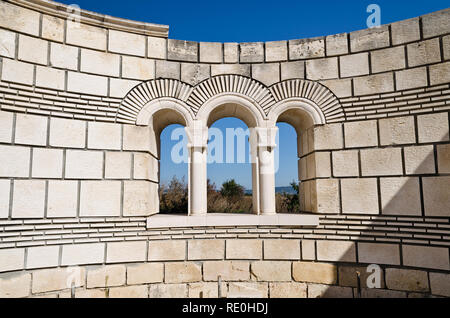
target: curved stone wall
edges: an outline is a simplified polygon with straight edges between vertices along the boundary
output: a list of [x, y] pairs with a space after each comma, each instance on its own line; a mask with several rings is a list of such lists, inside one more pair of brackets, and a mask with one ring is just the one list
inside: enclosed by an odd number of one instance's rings
[[[449, 128], [450, 90], [450, 9], [372, 29], [311, 39], [258, 43], [199, 43], [167, 39], [168, 27], [125, 20], [82, 11], [78, 26], [65, 5], [39, 0], [1, 0], [0, 4], [0, 297], [69, 296], [72, 285], [77, 297], [165, 296], [196, 297], [239, 296], [357, 297], [356, 271], [362, 272], [362, 297], [450, 296], [450, 151]], [[296, 117], [299, 136], [299, 168], [304, 215], [318, 215], [319, 225], [263, 225], [191, 226], [179, 224], [161, 228], [151, 228], [152, 215], [158, 212], [158, 137], [150, 120], [155, 108], [171, 103], [179, 104], [193, 122], [199, 120], [202, 107], [218, 96], [236, 96], [249, 102], [268, 128], [278, 120], [270, 117], [276, 107], [288, 102], [310, 106], [318, 117]], [[371, 263], [381, 266], [381, 289], [366, 288], [366, 269]], [[167, 115], [165, 125], [179, 119]]]

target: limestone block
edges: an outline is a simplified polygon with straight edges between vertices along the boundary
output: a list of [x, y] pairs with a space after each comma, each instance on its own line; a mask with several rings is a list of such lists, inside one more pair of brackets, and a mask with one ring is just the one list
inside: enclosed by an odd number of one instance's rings
[[450, 9], [445, 9], [440, 11], [439, 11], [422, 16], [422, 26], [423, 34], [424, 38], [427, 38], [447, 33], [450, 28]]
[[361, 121], [357, 122], [349, 122], [344, 124], [345, 140], [345, 144], [346, 148], [369, 147], [378, 145], [377, 126], [377, 121]]
[[2, 163], [0, 166], [0, 177], [28, 177], [29, 175], [30, 149], [25, 147], [10, 146], [6, 146], [0, 145], [0, 162]]
[[30, 115], [22, 114], [17, 114], [16, 117], [15, 142], [17, 144], [38, 145], [45, 146], [47, 138], [47, 117]]
[[266, 62], [285, 61], [288, 59], [288, 50], [287, 41], [270, 41], [265, 43], [265, 50]]
[[40, 87], [49, 88], [57, 90], [65, 90], [65, 71], [51, 68], [47, 67], [37, 66], [36, 69], [36, 86]]
[[107, 249], [106, 254], [107, 256], [106, 263], [111, 263], [134, 262], [140, 262], [145, 261], [147, 246], [147, 241], [135, 241], [133, 242], [115, 242], [107, 244]]
[[217, 298], [218, 296], [218, 284], [216, 283], [211, 283], [213, 282], [207, 283], [202, 282], [198, 283], [193, 283], [189, 284], [188, 295], [189, 298]]
[[[358, 287], [358, 276], [357, 271], [360, 275], [360, 283], [362, 288], [367, 288], [367, 282], [373, 282], [373, 277], [369, 277], [374, 273], [373, 270], [369, 270], [369, 266], [360, 266], [344, 265], [340, 265], [338, 269], [339, 281], [339, 286], [352, 287]], [[378, 277], [381, 287], [381, 288], [385, 288], [384, 281], [384, 273], [382, 269], [379, 273], [381, 275]]]
[[67, 21], [66, 34], [66, 43], [78, 46], [85, 47], [105, 51], [107, 42], [107, 33], [106, 29], [97, 27], [75, 22], [77, 21]]
[[210, 77], [210, 66], [206, 64], [181, 63], [181, 81], [182, 81], [191, 85], [195, 85], [205, 80]]
[[180, 62], [162, 61], [157, 60], [156, 63], [156, 78], [167, 78], [180, 80]]
[[28, 85], [32, 85], [33, 83], [34, 72], [34, 68], [32, 64], [17, 61], [8, 59], [2, 59], [2, 68], [1, 77], [2, 81], [13, 82]]
[[327, 56], [330, 56], [346, 54], [348, 53], [348, 34], [346, 33], [340, 33], [342, 34], [331, 35], [326, 37], [326, 50]]
[[138, 285], [140, 286], [133, 286], [115, 287], [110, 289], [109, 292], [109, 297], [112, 298], [148, 298], [149, 296], [148, 286], [142, 285]]
[[56, 43], [52, 42], [50, 50], [50, 65], [56, 67], [72, 70], [77, 70], [78, 66], [79, 54], [78, 56], [79, 49], [75, 47]]
[[167, 55], [169, 60], [187, 61], [194, 62], [198, 61], [198, 42], [186, 41], [182, 40], [168, 39], [167, 50]]
[[[342, 125], [338, 123], [336, 124], [328, 124], [320, 126], [314, 127], [314, 133], [313, 137], [314, 143], [314, 150], [323, 150], [342, 149], [343, 147]], [[307, 154], [303, 150], [302, 155]]]
[[25, 249], [23, 248], [13, 248], [11, 249], [0, 249], [0, 272], [19, 270], [22, 270], [24, 267], [25, 253]]
[[62, 178], [63, 158], [63, 150], [56, 149], [36, 148], [33, 151], [32, 174], [32, 178]]
[[350, 77], [364, 75], [369, 75], [369, 53], [360, 53], [358, 54], [354, 54], [346, 55], [339, 57], [340, 69], [340, 77]]
[[84, 72], [110, 76], [119, 76], [120, 70], [120, 56], [116, 54], [107, 53], [91, 50], [85, 49], [81, 49], [81, 71]]
[[398, 244], [372, 243], [367, 243], [359, 242], [357, 246], [358, 248], [358, 261], [362, 263], [376, 264], [400, 265], [400, 250]]
[[211, 66], [211, 76], [230, 74], [240, 75], [249, 77], [250, 75], [250, 65], [248, 64], [220, 64], [216, 65], [214, 64], [212, 65]]
[[82, 121], [66, 119], [56, 118], [50, 118], [50, 132], [49, 145], [56, 147], [83, 148], [85, 147], [86, 131], [86, 122]]
[[287, 80], [290, 79], [301, 79], [305, 78], [305, 62], [303, 61], [296, 61], [292, 62], [287, 62], [281, 63], [281, 81]]
[[291, 273], [291, 262], [285, 261], [258, 261], [251, 263], [251, 276], [255, 278], [258, 281], [291, 281], [292, 278]]
[[410, 291], [425, 292], [429, 290], [427, 272], [425, 271], [403, 269], [387, 268], [386, 271], [386, 284], [387, 288], [397, 290]]
[[403, 245], [402, 248], [403, 263], [405, 266], [409, 266], [427, 268], [445, 270], [449, 270], [450, 267], [449, 262], [449, 252], [448, 248], [441, 247], [423, 246], [407, 245]]
[[117, 181], [81, 181], [80, 200], [80, 216], [120, 216], [121, 196], [121, 182]]
[[441, 273], [437, 273], [429, 272], [431, 292], [434, 295], [449, 297], [450, 297], [450, 276], [449, 274]]
[[382, 214], [391, 215], [422, 215], [421, 207], [419, 179], [417, 178], [380, 178], [380, 187], [382, 210]]
[[180, 240], [173, 240], [169, 241], [150, 241], [148, 244], [148, 261], [170, 261], [185, 260], [186, 256], [186, 241]]
[[76, 93], [88, 94], [93, 95], [107, 96], [108, 86], [108, 81], [107, 77], [72, 72], [68, 72], [67, 77], [67, 90]]
[[394, 91], [394, 84], [393, 73], [385, 73], [355, 78], [353, 79], [355, 95], [357, 96], [374, 94], [383, 93]]
[[10, 180], [0, 180], [0, 219], [4, 219], [8, 218], [9, 213], [10, 199], [10, 194], [11, 184]]
[[405, 68], [406, 64], [405, 55], [405, 50], [403, 46], [396, 46], [398, 47], [389, 48], [375, 51], [371, 52], [371, 62], [372, 72], [376, 73]]
[[132, 154], [127, 152], [106, 152], [105, 159], [105, 179], [131, 179], [131, 160]]
[[422, 87], [426, 87], [428, 82], [427, 77], [427, 72], [425, 67], [417, 68], [401, 71], [396, 72], [395, 74], [396, 86], [397, 90], [402, 90], [415, 88]]
[[301, 243], [301, 247], [302, 259], [305, 260], [315, 260], [315, 241], [311, 240], [302, 240]]
[[0, 298], [20, 298], [29, 296], [30, 292], [31, 278], [31, 273], [21, 273], [19, 274], [6, 274], [0, 275]]
[[380, 144], [384, 146], [385, 145], [410, 144], [416, 142], [415, 137], [415, 130], [414, 117], [400, 117], [384, 119], [379, 120], [379, 126]]
[[258, 283], [242, 282], [237, 283], [229, 283], [227, 298], [268, 298], [268, 283]]
[[314, 80], [320, 80], [337, 78], [339, 77], [338, 70], [338, 61], [337, 57], [331, 57], [333, 58], [314, 59], [306, 61], [306, 75], [307, 79]]
[[157, 159], [148, 154], [142, 153], [134, 153], [134, 167], [133, 171], [134, 175], [134, 179], [140, 179], [158, 181], [158, 169], [159, 163]]
[[18, 6], [2, 1], [0, 4], [0, 26], [35, 36], [39, 36], [40, 13], [35, 11]]
[[449, 130], [448, 113], [433, 113], [435, 114], [423, 115], [417, 116], [419, 139], [419, 143], [447, 141], [449, 140]]
[[450, 35], [449, 35], [442, 38], [443, 47], [444, 57], [445, 60], [449, 60], [450, 58]]
[[[354, 213], [377, 214], [379, 213], [378, 201], [377, 186], [377, 180], [374, 178], [367, 178], [363, 179], [345, 179], [341, 180], [342, 209], [343, 213]], [[364, 198], [364, 200], [360, 200], [357, 198]]]
[[407, 47], [408, 59], [408, 63], [409, 67], [411, 67], [440, 62], [441, 58], [439, 39], [435, 38], [430, 40], [423, 41], [410, 44]]
[[306, 59], [320, 57], [325, 57], [325, 42], [323, 38], [312, 38], [310, 39], [291, 40], [288, 42], [289, 46], [289, 59], [291, 60], [302, 59]]
[[51, 267], [57, 267], [59, 260], [59, 252], [60, 246], [38, 246], [36, 247], [32, 247], [28, 248], [27, 253], [27, 257], [26, 268], [29, 269]]
[[67, 150], [66, 154], [66, 158], [65, 177], [69, 179], [101, 179], [103, 174], [103, 152], [99, 151], [68, 150]]
[[435, 173], [435, 168], [434, 147], [431, 145], [427, 145], [425, 146], [413, 146], [404, 148], [405, 166], [405, 170], [406, 174], [410, 175], [427, 174], [431, 174]]
[[78, 193], [78, 181], [49, 181], [48, 186], [47, 213], [47, 217], [51, 218], [66, 217], [76, 217], [77, 213]]
[[221, 57], [223, 56], [222, 49], [222, 43], [206, 42], [201, 42], [199, 43], [200, 47], [200, 62], [205, 63], [222, 63], [223, 58]]
[[429, 67], [430, 85], [444, 84], [450, 82], [450, 62], [446, 62], [439, 64], [433, 65]]
[[63, 42], [64, 38], [65, 27], [65, 23], [64, 20], [59, 18], [48, 15], [43, 15], [42, 18], [42, 38], [44, 38], [53, 41], [59, 42]]
[[307, 285], [302, 283], [286, 282], [275, 282], [273, 283], [269, 283], [270, 298], [307, 298]]
[[141, 80], [149, 80], [155, 78], [155, 61], [153, 60], [143, 58], [128, 56], [122, 56], [122, 77], [127, 78]]
[[16, 38], [16, 37], [15, 33], [5, 30], [0, 30], [0, 56], [8, 57], [11, 58], [15, 58], [16, 42], [15, 44]]
[[438, 145], [436, 146], [437, 150], [437, 154], [438, 168], [439, 173], [450, 173], [450, 144], [446, 144], [444, 145]]
[[276, 83], [280, 81], [280, 68], [278, 63], [272, 63], [268, 64], [256, 64], [252, 65], [252, 77], [256, 80], [262, 82], [264, 85], [269, 86]]
[[348, 97], [352, 95], [352, 80], [350, 79], [337, 79], [335, 80], [329, 80], [321, 81], [320, 83], [325, 86], [332, 91], [332, 93], [337, 96], [335, 97], [341, 98]]
[[126, 216], [147, 216], [158, 213], [159, 209], [158, 192], [158, 184], [150, 182], [142, 181], [128, 181], [124, 182], [123, 215]]
[[[75, 293], [75, 298], [105, 298], [108, 296], [109, 292], [109, 290], [107, 293], [106, 289], [90, 289], [86, 290], [76, 290]], [[62, 298], [60, 294], [59, 298]]]
[[239, 61], [239, 44], [237, 43], [224, 43], [224, 62], [227, 63], [238, 63]]
[[389, 27], [386, 25], [375, 28], [366, 29], [350, 33], [350, 42], [351, 52], [357, 52], [377, 49], [387, 47], [390, 45]]
[[300, 260], [300, 240], [275, 239], [271, 240], [264, 240], [264, 259], [269, 260]]
[[172, 262], [165, 264], [165, 283], [185, 283], [198, 282], [202, 280], [202, 270], [201, 266], [195, 263], [191, 262]]
[[95, 149], [105, 149], [120, 150], [121, 146], [121, 125], [110, 123], [92, 122], [88, 122], [88, 148]]
[[86, 287], [89, 288], [119, 286], [125, 285], [126, 277], [126, 269], [124, 265], [109, 265], [88, 269], [87, 272], [87, 280]]
[[385, 148], [383, 149], [373, 149], [361, 150], [361, 170], [363, 176], [392, 175], [401, 175], [403, 171], [402, 164], [402, 156], [400, 148]]
[[247, 43], [240, 43], [240, 62], [243, 63], [253, 63], [264, 62], [264, 44], [260, 42], [251, 42]]
[[183, 298], [187, 297], [187, 285], [185, 284], [152, 284], [151, 286], [150, 284], [149, 297], [152, 298]]
[[164, 276], [164, 264], [160, 263], [148, 263], [144, 264], [140, 264], [132, 265], [127, 266], [127, 285], [141, 284], [158, 283], [163, 282]]
[[114, 30], [109, 30], [108, 35], [109, 33], [108, 50], [111, 52], [126, 54], [131, 55], [135, 55], [145, 57], [145, 52], [146, 40], [145, 36], [140, 35], [127, 32], [123, 32]]
[[218, 281], [219, 275], [223, 281], [248, 281], [250, 278], [250, 266], [249, 262], [243, 261], [207, 261], [203, 263], [203, 279], [206, 281]]
[[423, 183], [423, 193], [425, 213], [426, 216], [443, 216], [447, 217], [450, 216], [450, 197], [448, 194], [448, 190], [450, 187], [450, 177], [427, 177], [422, 179]]
[[114, 79], [110, 79], [110, 89], [109, 96], [119, 98], [123, 98], [127, 95], [130, 90], [142, 82], [138, 81], [121, 79], [116, 79], [112, 78]]
[[226, 259], [262, 259], [262, 241], [258, 239], [238, 239], [236, 240], [227, 240], [226, 245]]
[[147, 37], [148, 44], [148, 48], [147, 57], [152, 58], [162, 59], [166, 59], [167, 53], [167, 43], [166, 45], [167, 40], [164, 38], [153, 37], [149, 36], [150, 37]]
[[334, 177], [351, 177], [351, 176], [355, 177], [359, 176], [358, 150], [348, 150], [346, 151], [338, 151], [332, 152], [333, 169], [333, 173]]
[[13, 195], [13, 199], [12, 218], [40, 218], [44, 217], [45, 200], [45, 196], [46, 188], [45, 181], [33, 180], [15, 180], [14, 183]]
[[356, 262], [355, 244], [354, 242], [340, 241], [316, 241], [317, 249], [317, 256], [318, 260], [325, 261]]
[[308, 298], [352, 298], [353, 296], [352, 288], [348, 287], [332, 286], [316, 284], [309, 284], [308, 287]]
[[327, 284], [335, 284], [337, 281], [337, 268], [335, 265], [322, 263], [304, 262], [294, 262], [292, 267], [293, 275], [293, 280], [300, 282], [307, 282]]
[[105, 247], [105, 243], [91, 243], [88, 244], [63, 245], [62, 250], [62, 256], [61, 265], [70, 265], [93, 264], [100, 264], [104, 262]]
[[32, 274], [32, 293], [39, 293], [69, 289], [73, 286], [76, 287], [80, 287], [84, 286], [85, 280], [85, 269], [81, 267], [65, 267], [67, 268], [43, 269], [45, 270], [34, 271]]
[[336, 179], [319, 179], [314, 181], [315, 188], [312, 192], [312, 204], [314, 205], [312, 209], [313, 212], [324, 213], [340, 213], [340, 208], [339, 204], [340, 200], [339, 191], [339, 181]]
[[213, 239], [215, 240], [194, 240], [188, 241], [188, 260], [206, 260], [223, 259], [225, 254], [225, 240]]
[[397, 45], [420, 40], [420, 31], [419, 18], [415, 18], [411, 19], [405, 20], [391, 24], [392, 42], [393, 45]]
[[12, 137], [13, 123], [14, 113], [10, 112], [0, 111], [0, 142], [11, 143], [12, 141]]

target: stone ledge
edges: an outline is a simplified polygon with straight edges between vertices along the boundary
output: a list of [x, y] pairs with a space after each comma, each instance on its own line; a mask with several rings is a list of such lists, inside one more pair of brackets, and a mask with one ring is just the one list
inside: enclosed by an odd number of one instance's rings
[[205, 216], [170, 215], [163, 215], [159, 214], [151, 216], [147, 220], [147, 228], [151, 229], [164, 228], [202, 227], [219, 226], [279, 226], [302, 227], [315, 227], [319, 225], [319, 216], [307, 214], [279, 214], [271, 216], [267, 216], [247, 214], [236, 215], [216, 213], [218, 214], [209, 214]]

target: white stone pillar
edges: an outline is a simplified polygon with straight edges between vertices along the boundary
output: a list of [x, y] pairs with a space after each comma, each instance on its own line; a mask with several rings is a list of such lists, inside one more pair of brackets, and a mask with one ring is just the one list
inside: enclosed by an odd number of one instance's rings
[[205, 215], [207, 212], [207, 151], [208, 129], [207, 127], [203, 125], [201, 121], [194, 121], [193, 127], [186, 127], [186, 131], [188, 138], [189, 161], [188, 165], [189, 173], [189, 215]]
[[258, 138], [258, 151], [259, 173], [259, 181], [260, 213], [262, 215], [272, 215], [276, 213], [275, 188], [275, 162], [274, 153], [276, 145], [276, 136], [278, 129], [275, 125], [275, 127], [263, 128], [257, 128]]
[[252, 209], [254, 214], [260, 214], [260, 199], [259, 180], [259, 176], [258, 141], [258, 136], [256, 131], [253, 127], [250, 130], [250, 136], [249, 140], [250, 146], [251, 161], [252, 169], [252, 203], [253, 208]]

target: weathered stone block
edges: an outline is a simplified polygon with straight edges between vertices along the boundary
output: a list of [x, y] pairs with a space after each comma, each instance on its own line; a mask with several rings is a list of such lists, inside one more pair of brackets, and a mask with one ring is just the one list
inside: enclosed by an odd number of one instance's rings
[[6, 146], [0, 145], [0, 162], [2, 163], [0, 166], [0, 177], [29, 177], [30, 149], [25, 147], [10, 146]]
[[57, 90], [65, 90], [65, 71], [61, 70], [57, 70], [52, 68], [37, 66], [36, 69], [36, 86], [39, 87], [49, 88]]
[[[363, 176], [392, 175], [401, 175], [403, 170], [402, 165], [402, 157], [400, 148], [384, 148], [382, 149], [373, 149], [361, 150], [361, 170]], [[388, 165], [385, 163], [389, 163]]]
[[63, 42], [64, 38], [65, 27], [65, 23], [64, 20], [59, 18], [47, 15], [43, 15], [42, 18], [42, 37], [49, 40], [59, 42]]
[[306, 61], [306, 73], [307, 79], [314, 80], [320, 80], [337, 78], [339, 77], [338, 70], [338, 61], [337, 57], [331, 57], [333, 58], [314, 59]]
[[449, 297], [450, 297], [450, 276], [449, 274], [441, 273], [437, 273], [429, 272], [431, 292], [434, 295]]
[[366, 243], [358, 242], [358, 261], [362, 263], [377, 264], [400, 265], [400, 249], [398, 244], [372, 243]]
[[152, 180], [156, 182], [158, 181], [158, 171], [159, 163], [157, 159], [152, 156], [148, 154], [140, 153], [134, 153], [134, 167], [133, 171], [134, 179]]
[[1, 29], [3, 30], [0, 30], [0, 56], [8, 57], [11, 58], [15, 58], [16, 42], [15, 44], [16, 38], [16, 37], [15, 33], [5, 30]]
[[72, 72], [68, 72], [67, 77], [67, 89], [72, 92], [86, 94], [96, 95], [107, 96], [108, 86], [108, 78], [100, 76]]
[[251, 276], [254, 277], [258, 281], [291, 281], [291, 263], [286, 261], [258, 261], [251, 263]]
[[415, 18], [411, 19], [405, 20], [399, 22], [393, 23], [391, 25], [392, 41], [392, 45], [396, 45], [420, 40], [420, 31], [419, 18]]
[[170, 241], [150, 241], [148, 244], [148, 261], [168, 261], [185, 260], [186, 256], [186, 241], [180, 240], [174, 240]]
[[46, 65], [48, 56], [47, 52], [48, 48], [48, 42], [40, 39], [27, 36], [23, 35], [19, 35], [18, 57], [20, 61], [21, 60], [37, 64], [41, 64]]
[[79, 54], [78, 55], [79, 49], [72, 46], [64, 45], [52, 42], [50, 50], [50, 65], [56, 67], [72, 70], [77, 70], [78, 66]]
[[378, 145], [377, 126], [377, 121], [362, 121], [358, 122], [350, 122], [344, 124], [345, 140], [345, 144], [346, 148], [369, 147]]
[[353, 82], [354, 84], [354, 91], [356, 96], [363, 95], [368, 95], [382, 93], [390, 92], [394, 91], [394, 84], [393, 73], [384, 73], [380, 74], [354, 78]]
[[423, 193], [424, 201], [425, 215], [430, 216], [446, 216], [446, 217], [450, 215], [450, 197], [448, 194], [448, 190], [450, 186], [450, 177], [427, 177], [423, 179]]
[[356, 260], [355, 243], [346, 241], [316, 241], [317, 249], [317, 256], [318, 260], [325, 261], [355, 262]]
[[445, 60], [449, 60], [450, 58], [450, 35], [449, 35], [442, 38], [444, 57]]
[[[315, 183], [315, 188], [312, 192], [312, 211], [320, 213], [340, 213], [340, 208], [339, 204], [340, 200], [339, 189], [339, 181], [336, 179], [319, 179], [314, 181], [313, 186]], [[315, 198], [313, 197], [315, 193]]]
[[106, 152], [105, 157], [105, 179], [131, 179], [131, 160], [132, 154], [128, 152]]
[[438, 172], [441, 173], [450, 173], [450, 144], [447, 144], [443, 145], [438, 145], [436, 146], [437, 150]]
[[282, 81], [290, 79], [301, 79], [305, 78], [305, 62], [303, 61], [296, 61], [292, 62], [287, 62], [281, 63], [281, 79]]
[[165, 264], [165, 283], [183, 283], [198, 282], [202, 280], [202, 270], [201, 266], [195, 263], [191, 262], [172, 262]]
[[124, 125], [123, 130], [123, 150], [146, 151], [150, 150], [150, 136], [148, 127], [143, 127], [128, 125]]
[[222, 63], [223, 57], [222, 47], [222, 43], [206, 42], [201, 42], [199, 43], [200, 47], [200, 62], [207, 63]]
[[426, 271], [412, 270], [402, 269], [386, 268], [386, 284], [387, 288], [396, 290], [411, 291], [425, 292], [429, 290], [427, 273]]
[[32, 174], [32, 178], [62, 178], [63, 158], [63, 150], [57, 149], [35, 148], [33, 151]]
[[109, 33], [108, 50], [111, 52], [133, 55], [141, 56], [145, 56], [145, 40], [146, 42], [145, 36], [140, 35], [127, 32], [123, 32], [114, 30], [109, 30], [108, 35]]
[[135, 286], [115, 287], [110, 289], [109, 293], [109, 297], [112, 298], [147, 298], [149, 297], [149, 293], [148, 286], [144, 285], [138, 285], [140, 286]]
[[148, 44], [148, 48], [147, 57], [152, 58], [162, 59], [166, 59], [167, 53], [167, 39], [163, 38], [154, 37], [148, 36], [150, 37], [147, 37]]
[[32, 247], [28, 248], [27, 253], [27, 257], [26, 268], [29, 269], [51, 267], [57, 267], [59, 260], [59, 254], [60, 246], [39, 246], [37, 247]]
[[105, 243], [91, 243], [89, 244], [81, 244], [67, 245], [63, 245], [62, 250], [62, 254], [61, 265], [71, 265], [94, 264], [100, 264], [104, 262], [105, 258]]
[[68, 150], [66, 153], [66, 162], [65, 177], [69, 179], [101, 179], [103, 174], [103, 152], [99, 151]]
[[81, 71], [91, 73], [102, 75], [113, 76], [119, 76], [120, 68], [120, 56], [115, 54], [100, 52], [92, 50], [85, 49], [81, 49]]
[[25, 249], [23, 248], [13, 248], [11, 249], [0, 249], [0, 272], [19, 270], [22, 270], [24, 267], [25, 253]]
[[265, 43], [265, 50], [266, 62], [285, 61], [288, 59], [288, 50], [287, 41], [270, 41]]
[[350, 79], [337, 79], [335, 80], [329, 80], [321, 81], [320, 83], [330, 89], [335, 96], [336, 94], [336, 97], [341, 98], [348, 97], [352, 95], [352, 80]]
[[251, 63], [264, 62], [264, 48], [263, 43], [259, 42], [250, 42], [248, 43], [240, 43], [240, 62], [243, 63]]
[[198, 62], [198, 43], [196, 42], [186, 41], [182, 40], [168, 39], [167, 49], [167, 53], [168, 59], [173, 60], [183, 61]]
[[214, 64], [212, 65], [211, 66], [211, 76], [230, 74], [240, 75], [249, 77], [250, 75], [250, 65], [248, 64], [220, 64], [216, 65]]
[[44, 218], [45, 198], [45, 181], [35, 180], [15, 180], [14, 183], [13, 195], [13, 199], [12, 218]]
[[264, 259], [269, 260], [300, 260], [300, 242], [301, 241], [297, 240], [275, 239], [273, 240], [264, 240]]
[[188, 242], [188, 260], [196, 260], [223, 259], [225, 254], [225, 240], [192, 240]]
[[4, 2], [0, 2], [0, 26], [35, 36], [39, 36], [39, 27], [40, 13], [35, 11], [11, 4]]
[[120, 216], [121, 196], [121, 181], [81, 181], [80, 200], [80, 216]]
[[[88, 299], [95, 298], [106, 298], [110, 292], [105, 289], [88, 289], [86, 290], [76, 290], [75, 293], [75, 298], [90, 298]], [[63, 298], [60, 293], [59, 298]]]
[[359, 176], [359, 172], [358, 151], [356, 150], [348, 150], [346, 151], [338, 151], [332, 152], [333, 169], [333, 173], [334, 177], [348, 177], [352, 176], [356, 177]]
[[141, 284], [158, 283], [163, 282], [164, 276], [164, 264], [160, 263], [148, 263], [146, 264], [141, 264], [131, 265], [127, 266], [127, 284], [130, 285], [137, 284]]
[[443, 84], [450, 82], [450, 62], [447, 62], [439, 64], [429, 66], [430, 85], [434, 85]]
[[11, 143], [12, 143], [12, 135], [13, 125], [14, 113], [10, 112], [0, 111], [0, 142]]
[[445, 9], [440, 11], [439, 11], [422, 16], [422, 26], [423, 34], [424, 38], [427, 38], [447, 33], [450, 28], [450, 9]]
[[270, 297], [273, 298], [307, 298], [307, 285], [302, 283], [284, 282], [277, 282], [273, 283], [269, 283]]
[[187, 297], [187, 285], [185, 284], [151, 284], [150, 287], [149, 294], [149, 298], [183, 298]]
[[230, 283], [228, 289], [227, 298], [268, 298], [268, 283], [253, 283], [241, 282], [239, 283]]
[[312, 38], [310, 39], [291, 40], [288, 42], [289, 48], [289, 59], [292, 60], [313, 58], [320, 57], [325, 57], [325, 42], [323, 38]]
[[353, 298], [353, 295], [352, 288], [348, 287], [332, 286], [316, 284], [309, 284], [308, 287], [308, 298]]
[[302, 259], [305, 260], [315, 260], [315, 241], [311, 240], [303, 240], [301, 241], [301, 245]]
[[376, 28], [366, 29], [350, 33], [350, 42], [351, 52], [357, 52], [377, 49], [387, 47], [390, 45], [389, 27], [386, 25]]
[[348, 34], [346, 33], [340, 33], [342, 34], [331, 35], [326, 37], [326, 50], [327, 56], [331, 56], [338, 55], [347, 54], [349, 49], [348, 46]]
[[396, 86], [397, 90], [403, 90], [416, 88], [421, 87], [426, 87], [428, 82], [427, 77], [427, 72], [425, 67], [420, 67], [422, 68], [417, 68], [401, 71], [396, 72], [395, 74]]
[[1, 77], [2, 81], [13, 82], [28, 85], [33, 85], [34, 70], [34, 66], [31, 64], [17, 61], [8, 59], [2, 59], [2, 70]]
[[9, 214], [10, 199], [11, 181], [6, 179], [4, 180], [0, 180], [0, 219], [4, 219], [8, 218]]
[[86, 126], [86, 122], [82, 121], [65, 119], [55, 118], [50, 118], [50, 132], [49, 145], [56, 147], [83, 148], [85, 147]]
[[159, 211], [158, 192], [158, 184], [150, 182], [142, 181], [128, 181], [124, 182], [123, 215], [126, 216], [146, 216], [150, 215], [155, 214]]
[[119, 98], [123, 98], [127, 95], [130, 90], [141, 83], [138, 81], [121, 79], [117, 79], [114, 78], [110, 79], [110, 85], [109, 96]]
[[410, 175], [427, 174], [431, 174], [435, 173], [435, 168], [434, 147], [431, 145], [427, 145], [425, 146], [413, 146], [404, 148], [405, 166], [405, 170], [406, 174]]
[[383, 119], [379, 120], [379, 126], [380, 144], [384, 146], [385, 145], [410, 144], [416, 142], [415, 137], [415, 130], [414, 117], [402, 117]]
[[207, 261], [203, 263], [203, 279], [206, 281], [218, 281], [219, 275], [223, 281], [248, 281], [250, 278], [250, 266], [249, 262], [243, 261]]
[[88, 148], [95, 149], [107, 149], [120, 150], [121, 146], [121, 125], [109, 123], [89, 122], [88, 125]]
[[445, 141], [449, 140], [449, 130], [448, 113], [437, 113], [426, 115], [421, 115], [417, 117], [418, 130], [419, 136], [419, 143], [434, 142]]
[[213, 282], [207, 283], [202, 282], [198, 283], [193, 283], [189, 284], [188, 295], [189, 298], [217, 298], [218, 296], [218, 284], [216, 283], [211, 283]]
[[64, 217], [75, 217], [77, 214], [78, 192], [78, 181], [49, 181], [48, 186], [47, 211], [47, 217], [51, 218]]
[[[340, 265], [338, 269], [339, 279], [339, 285], [347, 287], [358, 287], [358, 271], [361, 279], [359, 281], [362, 288], [366, 288], [368, 282], [375, 283], [374, 275], [374, 271], [367, 266]], [[383, 270], [379, 271], [380, 276], [376, 275], [376, 278], [379, 282], [381, 288], [385, 288], [384, 283], [384, 274]]]
[[382, 210], [382, 214], [393, 215], [421, 215], [420, 187], [418, 178], [380, 178], [380, 187]]
[[402, 247], [403, 265], [408, 266], [446, 270], [449, 270], [450, 267], [449, 262], [449, 252], [448, 248], [441, 247], [423, 246], [407, 245], [403, 245]]
[[145, 261], [147, 246], [147, 241], [135, 241], [133, 242], [115, 242], [107, 244], [107, 249], [106, 253], [107, 257], [106, 262], [109, 263], [135, 262], [140, 262]]
[[350, 77], [364, 75], [369, 75], [369, 53], [360, 53], [358, 54], [354, 54], [346, 55], [339, 57], [340, 67], [340, 77]]
[[440, 48], [439, 39], [435, 38], [437, 39], [433, 39], [420, 42], [412, 43], [407, 46], [408, 59], [408, 63], [409, 67], [411, 67], [440, 62], [441, 58], [440, 53]]
[[239, 61], [239, 44], [237, 43], [224, 43], [224, 63], [238, 63]]
[[[324, 150], [343, 149], [343, 137], [342, 124], [336, 123], [338, 124], [329, 124], [315, 127], [313, 136], [314, 144], [314, 150]], [[304, 148], [302, 150], [302, 155], [307, 153]]]
[[32, 273], [32, 293], [39, 293], [69, 289], [73, 286], [78, 287], [84, 286], [85, 280], [85, 272], [84, 268], [80, 267], [69, 267], [65, 268], [48, 269], [36, 271]]
[[226, 259], [262, 259], [262, 240], [256, 239], [237, 239], [235, 240], [227, 240], [226, 245]]
[[122, 77], [139, 80], [149, 80], [155, 78], [155, 61], [153, 60], [143, 58], [127, 56], [122, 56]]
[[326, 284], [335, 284], [337, 281], [337, 268], [335, 265], [322, 263], [304, 262], [295, 262], [294, 261], [292, 271], [294, 281], [303, 282], [308, 282]]
[[103, 51], [105, 51], [107, 42], [107, 31], [106, 29], [79, 23], [74, 21], [67, 21], [66, 34], [66, 43], [78, 46], [96, 49]]
[[89, 288], [119, 286], [125, 285], [126, 275], [126, 269], [124, 265], [106, 265], [108, 266], [103, 266], [90, 269], [87, 270], [87, 280], [86, 287]]
[[406, 64], [405, 55], [405, 50], [403, 46], [399, 46], [397, 47], [389, 48], [375, 51], [371, 52], [371, 62], [372, 72], [376, 73], [388, 71], [392, 70], [396, 70], [405, 68]]
[[[366, 178], [364, 179], [345, 179], [341, 180], [342, 208], [342, 213], [356, 213], [377, 214], [379, 213], [377, 187], [377, 180], [374, 178]], [[359, 198], [364, 198], [364, 200], [360, 200]]]
[[29, 296], [30, 292], [31, 278], [31, 273], [21, 273], [19, 274], [4, 274], [0, 276], [0, 298], [20, 298]]
[[22, 114], [16, 114], [15, 143], [19, 144], [38, 145], [45, 146], [47, 138], [47, 117], [30, 115]]
[[181, 65], [181, 81], [182, 81], [191, 85], [195, 85], [210, 77], [210, 66], [206, 64], [183, 63]]
[[407, 293], [405, 292], [391, 290], [383, 289], [365, 288], [361, 290], [361, 298], [371, 298], [369, 299], [378, 298], [384, 298], [382, 299], [391, 298], [398, 298], [396, 299], [403, 298], [407, 298]]
[[262, 82], [264, 85], [269, 86], [276, 83], [280, 81], [280, 68], [278, 63], [272, 63], [268, 64], [256, 64], [252, 65], [252, 77], [256, 80]]

